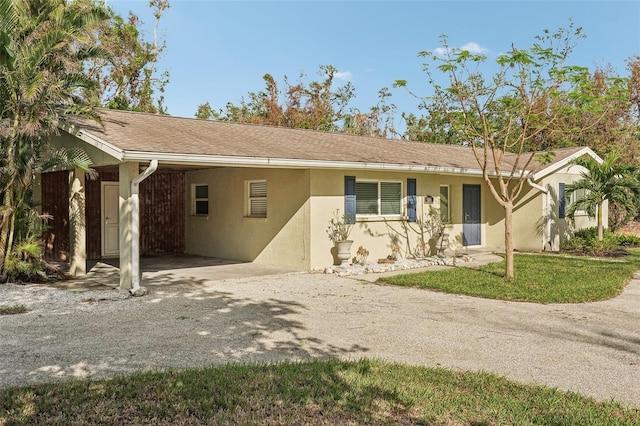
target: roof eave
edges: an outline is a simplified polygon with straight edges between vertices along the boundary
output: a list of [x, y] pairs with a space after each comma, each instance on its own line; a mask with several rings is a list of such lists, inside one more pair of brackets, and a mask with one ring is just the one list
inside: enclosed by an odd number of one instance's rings
[[604, 160], [598, 155], [589, 147], [584, 147], [579, 150], [565, 158], [557, 162], [555, 162], [537, 172], [533, 173], [532, 178], [533, 181], [537, 181], [553, 173], [559, 169], [568, 165], [573, 161], [585, 155], [588, 155], [595, 159], [600, 165]]
[[108, 142], [65, 121], [60, 120], [58, 126], [59, 128], [104, 152], [120, 161], [123, 161], [124, 151], [116, 146]]
[[227, 167], [231, 166], [238, 167], [290, 168], [331, 169], [358, 169], [411, 172], [426, 172], [456, 175], [467, 175], [482, 176], [482, 170], [465, 168], [414, 164], [405, 164], [370, 162], [340, 161], [262, 157], [209, 155], [203, 154], [187, 154], [152, 152], [135, 151], [124, 151], [122, 161], [150, 161], [155, 159], [164, 164], [199, 166], [208, 167]]

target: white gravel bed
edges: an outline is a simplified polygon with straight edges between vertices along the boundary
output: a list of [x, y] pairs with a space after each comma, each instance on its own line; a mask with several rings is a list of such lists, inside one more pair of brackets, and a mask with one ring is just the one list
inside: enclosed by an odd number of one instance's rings
[[127, 299], [131, 297], [128, 291], [124, 290], [107, 290], [79, 291], [59, 289], [54, 286], [45, 284], [29, 284], [23, 285], [10, 283], [8, 284], [0, 284], [0, 305], [5, 306], [14, 306], [21, 305], [31, 312], [46, 312], [50, 313], [69, 309], [69, 307], [82, 310], [91, 310], [95, 309], [90, 305], [102, 301], [113, 301]]
[[400, 258], [395, 261], [384, 263], [369, 261], [363, 264], [351, 263], [346, 266], [333, 266], [312, 270], [312, 273], [336, 274], [339, 276], [345, 276], [360, 275], [370, 273], [382, 273], [386, 272], [408, 270], [431, 267], [432, 266], [454, 266], [459, 262], [468, 262], [473, 259], [467, 255], [458, 257], [438, 257], [416, 258]]

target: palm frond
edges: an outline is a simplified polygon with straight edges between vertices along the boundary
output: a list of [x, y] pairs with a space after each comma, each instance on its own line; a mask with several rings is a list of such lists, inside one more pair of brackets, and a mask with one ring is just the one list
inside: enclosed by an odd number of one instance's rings
[[91, 176], [96, 172], [91, 167], [93, 163], [89, 156], [83, 149], [76, 147], [73, 148], [61, 148], [50, 151], [46, 154], [46, 158], [43, 158], [40, 170], [44, 172], [56, 169], [79, 169], [89, 174]]

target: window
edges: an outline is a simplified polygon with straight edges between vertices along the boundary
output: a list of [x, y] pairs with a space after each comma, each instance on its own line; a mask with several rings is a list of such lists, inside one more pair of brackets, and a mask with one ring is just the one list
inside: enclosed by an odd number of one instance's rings
[[201, 184], [197, 184], [193, 186], [192, 195], [193, 193], [193, 205], [192, 209], [194, 215], [200, 216], [204, 216], [208, 215], [209, 211], [209, 206], [208, 185]]
[[440, 213], [442, 221], [447, 223], [450, 222], [449, 194], [449, 185], [440, 185]]
[[[569, 207], [578, 200], [585, 197], [586, 193], [586, 189], [577, 189], [567, 196], [565, 192], [566, 201], [565, 202], [567, 207]], [[578, 212], [584, 212], [584, 208], [581, 206], [574, 211]]]
[[363, 181], [361, 182], [356, 182], [355, 189], [355, 205], [356, 215], [371, 215], [384, 216], [401, 215], [402, 187], [401, 182], [391, 182]]
[[[578, 189], [570, 194], [566, 191], [566, 183], [559, 183], [558, 196], [558, 218], [565, 218], [565, 214], [567, 209], [577, 200], [584, 197], [586, 193], [586, 189]], [[586, 213], [582, 207], [580, 207], [573, 212], [578, 213], [584, 214]]]
[[248, 197], [247, 210], [247, 215], [250, 217], [263, 218], [267, 218], [267, 184], [266, 180], [261, 180], [259, 181], [248, 181], [247, 190]]

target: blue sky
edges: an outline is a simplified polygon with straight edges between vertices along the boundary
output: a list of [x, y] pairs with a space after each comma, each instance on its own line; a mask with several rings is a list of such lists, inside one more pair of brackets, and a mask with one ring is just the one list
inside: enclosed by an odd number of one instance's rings
[[[161, 21], [160, 32], [168, 46], [159, 67], [170, 72], [170, 81], [165, 94], [165, 103], [171, 115], [193, 117], [198, 105], [207, 101], [217, 110], [230, 101], [237, 104], [248, 92], [264, 90], [263, 74], [269, 73], [280, 83], [285, 74], [294, 82], [302, 71], [308, 75], [306, 82], [319, 79], [317, 72], [320, 65], [332, 65], [339, 70], [342, 81], [351, 81], [357, 92], [352, 106], [367, 110], [377, 102], [378, 91], [383, 87], [391, 87], [396, 79], [408, 80], [409, 87], [419, 93], [428, 93], [426, 78], [422, 72], [423, 59], [417, 57], [417, 52], [439, 48], [439, 35], [446, 34], [452, 47], [461, 47], [475, 42], [492, 59], [512, 46], [528, 49], [543, 29], [555, 30], [569, 25], [570, 18], [588, 37], [580, 41], [569, 63], [591, 67], [611, 64], [620, 75], [626, 75], [625, 60], [640, 53], [640, 1], [408, 1], [212, 1], [172, 0]], [[153, 21], [147, 1], [107, 0], [110, 6], [125, 17], [130, 9], [150, 26]], [[417, 101], [401, 90], [392, 90], [392, 101], [401, 111], [418, 113]]]

